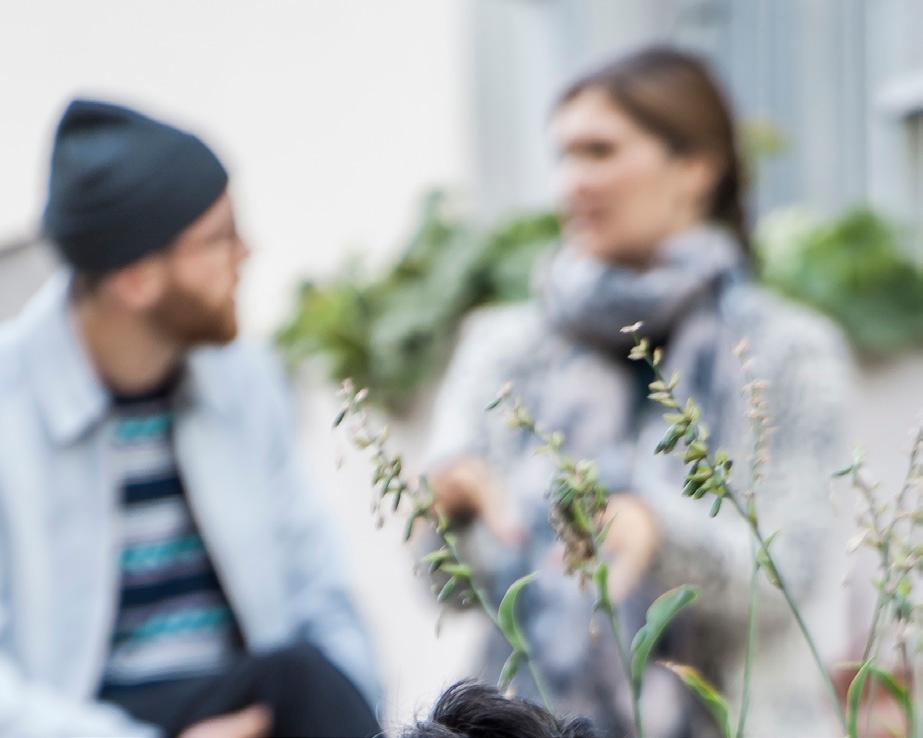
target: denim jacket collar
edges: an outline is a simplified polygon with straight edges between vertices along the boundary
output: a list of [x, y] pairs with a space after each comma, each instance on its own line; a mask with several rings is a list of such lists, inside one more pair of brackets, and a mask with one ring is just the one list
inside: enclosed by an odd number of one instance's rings
[[[48, 432], [57, 445], [67, 445], [76, 441], [105, 418], [110, 405], [110, 394], [97, 373], [79, 335], [70, 303], [72, 275], [63, 270], [52, 277], [29, 307], [25, 322], [26, 332], [24, 359], [38, 408]], [[212, 376], [208, 348], [191, 351], [186, 362], [187, 375], [180, 388], [180, 402], [202, 406], [222, 412], [228, 408], [228, 397], [222, 386], [221, 378]]]

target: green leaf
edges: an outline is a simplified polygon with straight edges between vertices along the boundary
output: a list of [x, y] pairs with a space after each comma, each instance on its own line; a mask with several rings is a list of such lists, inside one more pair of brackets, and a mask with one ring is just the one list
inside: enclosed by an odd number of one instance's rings
[[913, 707], [908, 689], [898, 681], [896, 677], [891, 673], [873, 664], [870, 667], [870, 671], [900, 705], [905, 712], [908, 720], [908, 725], [912, 724], [913, 716]]
[[632, 642], [631, 674], [635, 689], [640, 693], [644, 675], [651, 655], [663, 632], [682, 610], [698, 598], [699, 592], [697, 588], [687, 585], [682, 585], [663, 594], [654, 601], [647, 612], [646, 623], [637, 633]]
[[696, 669], [690, 666], [663, 661], [659, 663], [677, 675], [683, 682], [701, 701], [715, 720], [725, 738], [733, 738], [730, 709], [729, 705], [725, 697]]
[[521, 591], [537, 577], [537, 573], [533, 572], [515, 581], [507, 590], [498, 608], [498, 619], [501, 630], [515, 651], [527, 654], [528, 648], [516, 617], [516, 608]]
[[848, 738], [859, 738], [859, 714], [862, 695], [864, 691], [866, 683], [870, 673], [871, 662], [866, 662], [859, 670], [851, 682], [848, 689], [847, 696], [847, 732]]
[[608, 578], [609, 570], [608, 563], [604, 562], [599, 564], [594, 574], [594, 581], [596, 585], [598, 596], [595, 608], [601, 610], [611, 616], [613, 612], [613, 606], [610, 597], [608, 583]]
[[498, 690], [502, 692], [506, 691], [516, 674], [523, 658], [523, 654], [519, 651], [514, 650], [507, 659], [503, 666], [498, 684]]
[[769, 554], [769, 548], [780, 532], [776, 531], [766, 538], [763, 546], [757, 551], [756, 558], [758, 565], [762, 568], [770, 582], [777, 588], [781, 588], [781, 581], [777, 571], [773, 564]]
[[900, 705], [905, 713], [908, 727], [913, 724], [914, 716], [914, 710], [908, 690], [889, 672], [876, 666], [872, 661], [867, 661], [861, 666], [850, 684], [847, 694], [847, 729], [849, 738], [859, 738], [859, 721], [862, 696], [869, 678], [873, 677], [877, 679]]

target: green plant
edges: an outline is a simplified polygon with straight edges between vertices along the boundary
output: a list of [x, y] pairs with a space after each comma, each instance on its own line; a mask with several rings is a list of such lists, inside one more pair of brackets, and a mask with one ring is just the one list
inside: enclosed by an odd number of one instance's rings
[[[904, 711], [908, 733], [916, 738], [923, 733], [920, 710], [923, 700], [910, 690], [923, 688], [913, 677], [914, 654], [923, 654], [923, 601], [919, 598], [923, 584], [923, 542], [919, 533], [923, 528], [923, 426], [917, 432], [913, 441], [908, 469], [900, 490], [893, 500], [882, 499], [878, 485], [869, 478], [861, 455], [857, 454], [853, 464], [834, 475], [849, 478], [864, 504], [859, 520], [859, 533], [851, 544], [852, 548], [866, 547], [875, 551], [879, 558], [879, 575], [875, 583], [878, 594], [872, 622], [859, 670], [850, 686], [848, 705], [848, 718], [851, 738], [857, 738], [859, 708], [866, 685], [872, 678], [887, 689]], [[910, 683], [910, 689], [879, 665], [882, 641], [889, 637], [898, 655], [899, 664]]]
[[[682, 494], [695, 499], [712, 497], [711, 516], [718, 515], [725, 500], [747, 525], [755, 542], [755, 565], [781, 592], [801, 632], [849, 738], [859, 738], [858, 715], [865, 684], [871, 676], [884, 685], [905, 711], [908, 737], [922, 738], [923, 724], [913, 692], [922, 686], [914, 678], [913, 659], [923, 653], [923, 605], [915, 599], [923, 566], [923, 550], [918, 533], [923, 523], [923, 427], [917, 431], [904, 484], [893, 503], [882, 502], [876, 495], [876, 486], [863, 478], [861, 458], [835, 476], [850, 476], [866, 502], [866, 510], [860, 520], [861, 534], [855, 545], [868, 545], [881, 555], [881, 577], [876, 583], [879, 593], [875, 617], [869, 634], [863, 662], [851, 684], [845, 707], [841, 704], [833, 678], [821, 659], [814, 639], [771, 551], [773, 537], [762, 534], [753, 488], [741, 493], [734, 489], [730, 478], [733, 462], [725, 452], [711, 449], [707, 428], [700, 421], [701, 413], [691, 397], [682, 408], [674, 392], [680, 378], [676, 374], [668, 380], [661, 372], [662, 349], [652, 349], [647, 339], [639, 337], [640, 323], [622, 329], [633, 336], [636, 343], [628, 358], [646, 362], [655, 373], [648, 398], [667, 409], [664, 418], [670, 425], [654, 453], [672, 454], [681, 442], [684, 449], [683, 461], [689, 465]], [[761, 383], [750, 378], [746, 388], [756, 441], [751, 462], [751, 486], [760, 479], [765, 458], [766, 418]], [[731, 733], [725, 699], [696, 674], [675, 666], [671, 667], [708, 707], [728, 737]], [[886, 624], [890, 624], [899, 657], [910, 684], [906, 686], [876, 662], [876, 647]], [[750, 662], [754, 640], [753, 617], [757, 603], [756, 591], [751, 584], [751, 592], [743, 705], [736, 735], [743, 736], [749, 692]], [[747, 375], [749, 364], [746, 345], [738, 348]]]
[[[923, 605], [917, 600], [923, 565], [923, 546], [918, 535], [923, 526], [923, 427], [917, 433], [905, 482], [894, 504], [883, 503], [876, 495], [876, 487], [864, 478], [861, 458], [837, 475], [850, 477], [866, 502], [858, 545], [869, 545], [880, 554], [879, 600], [864, 656], [842, 705], [839, 693], [771, 550], [773, 537], [762, 532], [754, 491], [762, 476], [767, 452], [768, 420], [762, 383], [750, 377], [746, 345], [737, 348], [748, 382], [744, 389], [754, 430], [749, 485], [741, 492], [732, 482], [733, 461], [725, 451], [713, 449], [696, 400], [691, 398], [681, 405], [675, 391], [681, 377], [662, 375], [663, 351], [639, 335], [640, 323], [621, 329], [635, 340], [629, 359], [646, 362], [654, 374], [648, 398], [664, 407], [668, 428], [654, 453], [669, 454], [682, 450], [687, 470], [681, 494], [694, 500], [711, 499], [711, 516], [718, 516], [725, 505], [739, 517], [753, 537], [754, 573], [751, 581], [745, 672], [740, 712], [735, 733], [728, 700], [696, 670], [683, 664], [664, 663], [705, 704], [725, 738], [744, 737], [756, 635], [757, 581], [760, 572], [781, 592], [815, 662], [846, 735], [859, 738], [859, 710], [869, 682], [883, 685], [905, 712], [908, 737], [923, 738], [918, 695], [923, 686], [913, 667], [923, 653]], [[699, 597], [697, 589], [682, 585], [662, 595], [648, 610], [646, 622], [628, 647], [609, 588], [608, 565], [599, 553], [612, 525], [606, 518], [608, 493], [600, 484], [593, 461], [573, 458], [564, 451], [566, 440], [561, 433], [542, 429], [507, 384], [487, 409], [507, 406], [509, 426], [532, 434], [539, 444], [538, 451], [552, 456], [556, 467], [548, 492], [551, 524], [565, 547], [564, 561], [568, 572], [596, 585], [596, 608], [608, 617], [631, 692], [636, 738], [645, 736], [640, 701], [644, 676], [656, 643], [678, 614]], [[401, 458], [385, 453], [386, 431], [370, 432], [364, 404], [369, 393], [346, 382], [341, 394], [345, 402], [335, 424], [353, 415], [352, 441], [361, 449], [372, 449], [374, 466], [373, 483], [380, 488], [375, 507], [380, 516], [383, 502], [392, 497], [395, 512], [404, 498], [411, 501], [405, 537], [409, 538], [416, 520], [427, 520], [443, 540], [443, 546], [423, 559], [435, 570], [450, 576], [436, 598], [442, 603], [459, 590], [478, 603], [507, 639], [512, 651], [501, 676], [501, 687], [507, 687], [522, 662], [528, 666], [548, 706], [547, 692], [516, 619], [516, 600], [534, 573], [512, 584], [498, 609], [494, 609], [476, 582], [472, 568], [462, 560], [451, 525], [434, 509], [434, 496], [424, 479], [416, 489], [403, 480]], [[886, 628], [890, 630], [906, 675], [906, 684], [879, 663], [878, 648]]]
[[[681, 443], [684, 450], [683, 461], [689, 466], [681, 494], [696, 500], [708, 497], [712, 499], [710, 516], [718, 516], [725, 500], [747, 525], [754, 539], [756, 566], [763, 571], [771, 583], [781, 591], [809, 648], [838, 713], [841, 714], [839, 699], [832, 677], [824, 665], [814, 640], [805, 623], [799, 607], [776, 564], [770, 549], [773, 536], [767, 538], [761, 530], [754, 495], [747, 493], [742, 495], [733, 488], [730, 477], [734, 462], [724, 450], [712, 451], [708, 429], [701, 421], [701, 411], [692, 397], [682, 407], [675, 393], [680, 378], [676, 373], [668, 380], [661, 371], [663, 352], [658, 348], [652, 349], [648, 340], [637, 335], [642, 323], [637, 323], [621, 330], [633, 336], [635, 344], [629, 355], [632, 360], [645, 362], [655, 374], [655, 380], [649, 384], [649, 399], [663, 406], [667, 411], [663, 417], [669, 424], [668, 430], [655, 449], [655, 454], [671, 454]], [[752, 642], [748, 637], [748, 659]], [[748, 694], [749, 684], [744, 685], [744, 694]], [[751, 596], [751, 608], [755, 606], [755, 598]]]
[[793, 209], [772, 214], [759, 225], [756, 236], [763, 280], [770, 286], [827, 314], [839, 322], [859, 349], [874, 354], [886, 354], [909, 346], [923, 344], [923, 267], [904, 246], [899, 229], [868, 208], [856, 208], [831, 221], [825, 221], [803, 210]]
[[503, 406], [508, 408], [507, 424], [512, 428], [522, 430], [532, 435], [538, 444], [537, 452], [551, 456], [556, 466], [548, 492], [550, 522], [558, 538], [564, 545], [564, 562], [567, 573], [578, 576], [582, 584], [593, 582], [596, 589], [596, 610], [604, 614], [611, 628], [632, 700], [632, 714], [637, 738], [643, 738], [644, 732], [640, 701], [644, 677], [653, 651], [667, 627], [680, 611], [697, 599], [699, 591], [689, 586], [681, 586], [663, 594], [648, 609], [645, 623], [629, 645], [623, 632], [618, 608], [609, 593], [609, 564], [600, 554], [600, 547], [607, 538], [612, 520], [605, 520], [609, 493], [600, 483], [595, 463], [590, 460], [573, 458], [564, 451], [565, 437], [561, 432], [547, 432], [540, 427], [520, 399], [511, 396], [512, 386], [507, 384], [487, 407], [488, 412]]
[[330, 375], [339, 382], [347, 378], [373, 390], [376, 401], [396, 411], [404, 407], [423, 383], [437, 372], [450, 351], [457, 326], [466, 312], [481, 304], [526, 298], [534, 259], [558, 239], [561, 230], [556, 216], [550, 212], [523, 216], [491, 230], [480, 229], [454, 211], [450, 198], [436, 190], [425, 198], [419, 226], [393, 267], [380, 277], [368, 278], [353, 265], [325, 284], [308, 281], [301, 286], [293, 314], [276, 336], [279, 344], [292, 363], [314, 353], [326, 358]]
[[501, 690], [506, 690], [522, 663], [526, 664], [547, 709], [552, 710], [545, 681], [536, 667], [516, 616], [518, 599], [525, 586], [534, 579], [535, 573], [519, 579], [510, 586], [498, 606], [494, 607], [474, 576], [472, 568], [462, 560], [456, 536], [447, 519], [437, 511], [433, 493], [424, 477], [414, 484], [406, 479], [401, 456], [391, 454], [387, 448], [388, 428], [372, 430], [366, 406], [369, 394], [366, 387], [357, 391], [351, 380], [344, 380], [339, 393], [343, 404], [334, 422], [334, 428], [349, 420], [349, 439], [358, 450], [371, 452], [374, 467], [372, 482], [377, 489], [373, 510], [380, 525], [387, 507], [395, 514], [408, 507], [403, 540], [409, 541], [417, 523], [428, 525], [440, 538], [442, 546], [424, 557], [423, 561], [431, 574], [441, 572], [449, 577], [437, 593], [437, 602], [444, 603], [454, 596], [460, 597], [463, 602], [476, 602], [507, 641], [513, 651], [503, 669], [498, 686]]

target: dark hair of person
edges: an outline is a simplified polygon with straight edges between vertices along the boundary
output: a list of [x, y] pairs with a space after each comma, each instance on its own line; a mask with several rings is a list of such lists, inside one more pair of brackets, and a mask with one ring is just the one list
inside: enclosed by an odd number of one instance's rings
[[598, 738], [588, 720], [581, 718], [560, 721], [544, 709], [524, 700], [504, 697], [496, 688], [469, 681], [462, 681], [448, 688], [439, 699], [428, 720], [418, 722], [401, 733], [399, 738]]
[[721, 172], [711, 197], [708, 216], [730, 229], [749, 255], [750, 247], [744, 196], [744, 168], [738, 150], [737, 139], [731, 108], [707, 63], [696, 55], [667, 46], [651, 46], [608, 63], [575, 80], [558, 99], [554, 109], [559, 109], [588, 89], [597, 88], [606, 92], [618, 109], [626, 114], [644, 129], [658, 138], [676, 155], [705, 155], [713, 158]]

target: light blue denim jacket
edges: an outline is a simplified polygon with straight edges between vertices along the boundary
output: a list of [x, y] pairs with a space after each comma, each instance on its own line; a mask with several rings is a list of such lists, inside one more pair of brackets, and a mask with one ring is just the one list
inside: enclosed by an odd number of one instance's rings
[[[78, 339], [69, 307], [69, 275], [59, 273], [14, 320], [0, 327], [0, 736], [155, 736], [158, 729], [138, 723], [116, 707], [94, 700], [108, 650], [119, 591], [118, 495], [107, 467], [109, 451], [106, 430], [109, 399]], [[238, 342], [228, 347], [192, 351], [177, 408], [175, 431], [176, 452], [190, 505], [250, 651], [259, 652], [305, 638], [320, 647], [374, 703], [378, 695], [369, 644], [343, 582], [342, 541], [316, 494], [304, 483], [295, 449], [292, 403], [279, 370], [268, 355]]]

